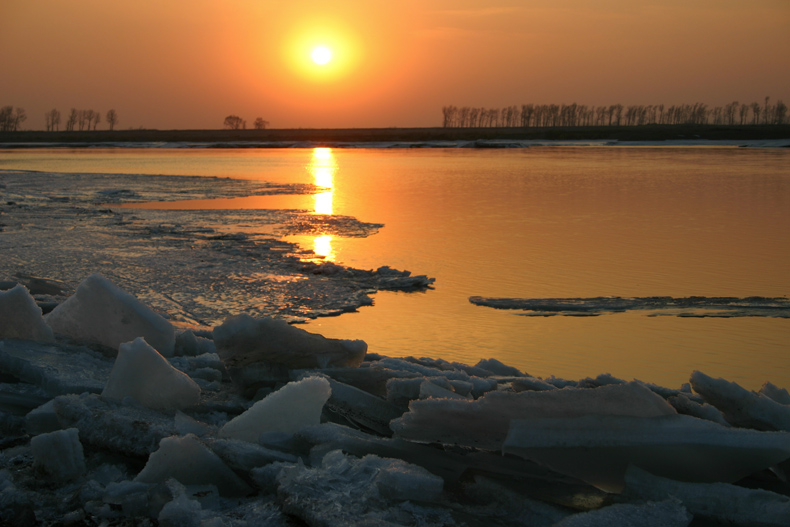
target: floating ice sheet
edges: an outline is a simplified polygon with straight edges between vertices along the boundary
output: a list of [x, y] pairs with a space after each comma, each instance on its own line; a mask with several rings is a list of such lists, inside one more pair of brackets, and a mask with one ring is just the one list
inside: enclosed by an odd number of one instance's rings
[[750, 316], [790, 318], [790, 299], [783, 297], [772, 298], [768, 297], [705, 297], [699, 296], [678, 298], [670, 297], [637, 297], [633, 298], [613, 297], [578, 298], [490, 298], [478, 296], [471, 296], [468, 301], [476, 305], [499, 309], [520, 310], [539, 315], [591, 316], [635, 310], [648, 311], [654, 314], [673, 314], [677, 316], [692, 317], [739, 317]]

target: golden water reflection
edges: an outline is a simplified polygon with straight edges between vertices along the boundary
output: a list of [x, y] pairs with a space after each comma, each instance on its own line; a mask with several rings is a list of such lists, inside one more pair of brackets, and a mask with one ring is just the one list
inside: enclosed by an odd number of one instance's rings
[[[338, 168], [331, 148], [314, 148], [307, 169], [313, 178], [315, 186], [325, 189], [314, 194], [314, 212], [318, 214], [333, 215], [334, 179], [334, 175]], [[336, 258], [332, 247], [332, 235], [322, 234], [313, 239], [313, 250], [315, 254], [325, 260], [332, 261]]]

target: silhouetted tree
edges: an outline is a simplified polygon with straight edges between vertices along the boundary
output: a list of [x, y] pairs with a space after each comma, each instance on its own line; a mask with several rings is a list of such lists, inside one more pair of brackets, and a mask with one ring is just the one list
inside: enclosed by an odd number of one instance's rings
[[234, 115], [230, 115], [225, 118], [224, 123], [224, 127], [232, 130], [238, 130], [246, 127], [246, 122], [241, 117]]
[[21, 123], [27, 119], [25, 109], [18, 107], [15, 110], [13, 106], [5, 106], [0, 109], [0, 131], [17, 131], [21, 129]]
[[254, 128], [257, 129], [265, 129], [269, 124], [269, 122], [265, 120], [260, 117], [258, 117], [254, 122]]
[[60, 113], [57, 109], [53, 109], [45, 113], [45, 123], [47, 131], [56, 131], [59, 125], [61, 117]]
[[113, 109], [107, 110], [107, 112], [105, 117], [106, 121], [109, 126], [109, 130], [112, 131], [117, 123], [118, 119], [117, 112]]
[[79, 118], [79, 111], [74, 108], [72, 108], [69, 115], [68, 119], [66, 123], [66, 131], [74, 131], [75, 126]]

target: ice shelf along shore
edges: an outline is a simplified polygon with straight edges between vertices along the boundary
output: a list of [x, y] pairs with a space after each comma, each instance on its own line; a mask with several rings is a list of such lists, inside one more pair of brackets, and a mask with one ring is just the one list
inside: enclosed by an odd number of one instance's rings
[[232, 316], [212, 329], [180, 329], [101, 275], [92, 275], [45, 316], [25, 286], [19, 284], [0, 293], [0, 525], [323, 526], [581, 526], [790, 525], [790, 393], [767, 382], [758, 393], [695, 370], [685, 385], [673, 389], [604, 374], [579, 380], [536, 378], [491, 358], [469, 365], [431, 358], [386, 357], [368, 352], [364, 341], [329, 339], [268, 317]]

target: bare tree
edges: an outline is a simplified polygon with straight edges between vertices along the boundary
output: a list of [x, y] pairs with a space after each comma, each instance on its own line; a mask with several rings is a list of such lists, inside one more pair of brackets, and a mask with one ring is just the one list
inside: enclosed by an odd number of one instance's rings
[[[97, 124], [100, 122], [101, 116], [100, 112], [94, 111], [92, 111], [93, 130], [96, 130]], [[89, 130], [90, 128], [90, 122], [89, 124]]]
[[77, 124], [79, 113], [75, 108], [72, 108], [69, 115], [68, 119], [66, 123], [66, 131], [74, 131], [75, 125]]
[[254, 122], [254, 128], [257, 129], [266, 129], [269, 124], [269, 122], [260, 117], [258, 117]]
[[241, 117], [234, 115], [230, 115], [225, 118], [224, 123], [225, 128], [233, 130], [237, 130], [242, 129], [243, 126], [246, 127], [246, 123]]
[[113, 109], [109, 109], [106, 114], [105, 119], [109, 126], [109, 130], [112, 131], [117, 123], [118, 119], [117, 112]]
[[53, 109], [45, 113], [46, 131], [58, 131], [61, 115], [57, 109]]

